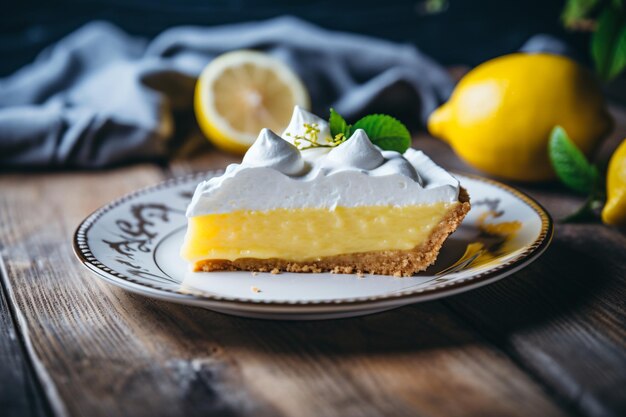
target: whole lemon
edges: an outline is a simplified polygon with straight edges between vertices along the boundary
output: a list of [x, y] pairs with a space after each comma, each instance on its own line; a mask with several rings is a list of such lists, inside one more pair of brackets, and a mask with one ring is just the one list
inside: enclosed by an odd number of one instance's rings
[[609, 163], [607, 174], [607, 201], [602, 212], [602, 219], [605, 224], [620, 226], [626, 226], [626, 139], [624, 139], [612, 156]]
[[466, 74], [456, 87], [449, 101], [433, 112], [428, 121], [428, 128], [431, 133], [448, 141], [458, 155], [471, 165], [489, 174], [511, 180], [526, 181], [539, 181], [553, 178], [554, 174], [547, 153], [547, 145], [550, 132], [555, 125], [562, 126], [581, 150], [586, 154], [592, 152], [599, 140], [610, 130], [612, 123], [606, 108], [601, 91], [592, 74], [568, 58], [544, 53], [538, 54], [515, 53], [487, 61]]

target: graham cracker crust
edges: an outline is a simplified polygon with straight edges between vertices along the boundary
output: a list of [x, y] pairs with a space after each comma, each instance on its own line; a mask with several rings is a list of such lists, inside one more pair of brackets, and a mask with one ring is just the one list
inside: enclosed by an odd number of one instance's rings
[[194, 270], [205, 272], [223, 270], [231, 271], [240, 270], [277, 273], [281, 271], [312, 273], [326, 272], [348, 274], [361, 274], [366, 273], [399, 276], [411, 276], [420, 271], [424, 270], [435, 262], [445, 240], [460, 224], [470, 208], [469, 196], [466, 190], [461, 186], [459, 196], [459, 204], [445, 216], [432, 232], [428, 240], [422, 244], [410, 250], [395, 250], [375, 251], [347, 254], [325, 257], [316, 260], [297, 262], [274, 258], [268, 259], [243, 258], [232, 261], [211, 259], [197, 262], [194, 266]]

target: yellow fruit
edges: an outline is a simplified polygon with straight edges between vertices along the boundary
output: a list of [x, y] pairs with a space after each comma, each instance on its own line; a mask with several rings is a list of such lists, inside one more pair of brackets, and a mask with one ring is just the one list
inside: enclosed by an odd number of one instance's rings
[[309, 96], [301, 81], [293, 71], [282, 62], [266, 54], [247, 50], [242, 50], [224, 54], [213, 60], [202, 72], [196, 84], [194, 103], [196, 118], [204, 134], [217, 146], [225, 150], [236, 153], [244, 153], [253, 142], [262, 128], [267, 127], [280, 134], [288, 125], [294, 106], [309, 107]]
[[612, 156], [609, 163], [607, 175], [607, 201], [602, 212], [602, 219], [605, 224], [620, 226], [626, 226], [626, 139], [624, 139]]
[[433, 112], [428, 121], [428, 128], [431, 133], [449, 142], [457, 154], [469, 164], [491, 175], [517, 181], [538, 181], [554, 178], [547, 152], [548, 135], [555, 125], [561, 125], [580, 149], [587, 155], [592, 152], [598, 142], [611, 128], [611, 119], [606, 109], [601, 91], [591, 73], [569, 59], [558, 55], [516, 53], [491, 60], [480, 65], [471, 71], [459, 82], [449, 101]]

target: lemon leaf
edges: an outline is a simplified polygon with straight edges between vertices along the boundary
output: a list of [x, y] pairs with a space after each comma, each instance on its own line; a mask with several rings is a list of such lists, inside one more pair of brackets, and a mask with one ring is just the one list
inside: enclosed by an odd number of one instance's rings
[[567, 0], [564, 8], [561, 17], [566, 27], [571, 28], [575, 28], [578, 23], [589, 18], [589, 14], [598, 4], [601, 0]]
[[348, 125], [344, 118], [331, 107], [330, 112], [329, 123], [331, 134], [333, 138], [342, 133], [346, 138], [350, 136], [350, 131], [351, 125]]
[[597, 29], [592, 36], [591, 47], [592, 55], [599, 75], [606, 81], [611, 80], [621, 73], [626, 67], [626, 9], [618, 4], [609, 3], [604, 9], [600, 15], [597, 22]]
[[599, 181], [600, 176], [597, 168], [588, 162], [585, 156], [571, 140], [564, 129], [560, 126], [555, 126], [551, 132], [548, 146], [549, 156], [553, 167], [560, 180], [568, 187], [580, 193], [590, 194], [594, 192]]
[[359, 129], [363, 129], [374, 144], [384, 150], [389, 150], [403, 153], [411, 146], [411, 136], [407, 128], [403, 123], [389, 115], [378, 114], [374, 114], [363, 117], [352, 126], [351, 133]]

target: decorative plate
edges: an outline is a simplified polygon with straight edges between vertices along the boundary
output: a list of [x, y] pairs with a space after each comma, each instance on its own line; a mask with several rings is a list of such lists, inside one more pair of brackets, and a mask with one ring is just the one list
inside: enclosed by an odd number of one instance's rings
[[74, 235], [74, 250], [81, 262], [97, 276], [124, 289], [147, 296], [164, 300], [203, 307], [226, 314], [269, 319], [314, 319], [337, 318], [363, 315], [459, 293], [491, 283], [515, 272], [529, 264], [545, 250], [551, 239], [553, 227], [549, 214], [535, 201], [519, 191], [495, 181], [473, 176], [457, 175], [461, 183], [469, 191], [472, 208], [457, 231], [446, 241], [435, 264], [426, 271], [408, 278], [374, 275], [359, 275], [283, 273], [279, 274], [240, 272], [191, 272], [179, 254], [186, 227], [185, 209], [198, 182], [210, 176], [221, 175], [221, 170], [172, 180], [131, 193], [95, 211], [80, 224]]

